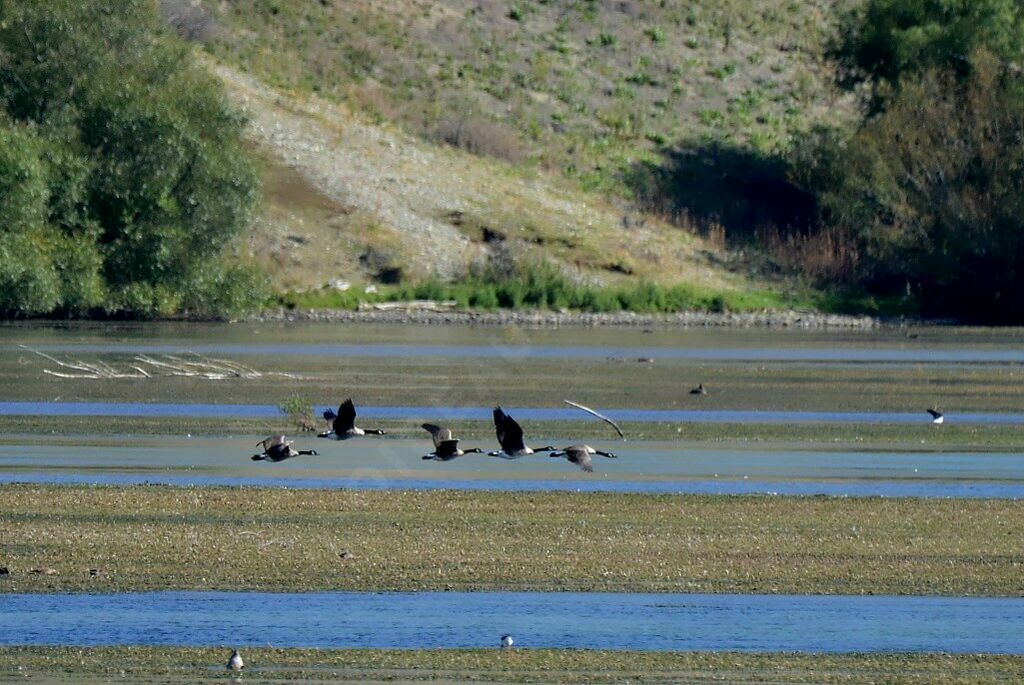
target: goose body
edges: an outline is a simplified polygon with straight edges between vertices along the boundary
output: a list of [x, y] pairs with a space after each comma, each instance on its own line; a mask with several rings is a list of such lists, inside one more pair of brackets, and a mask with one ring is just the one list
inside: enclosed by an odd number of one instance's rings
[[514, 644], [514, 640], [512, 636], [508, 634], [504, 634], [506, 635], [502, 635], [500, 640], [501, 648], [506, 649], [512, 648]]
[[535, 449], [525, 446], [522, 429], [516, 421], [499, 407], [495, 407], [493, 411], [493, 418], [495, 426], [497, 439], [502, 449], [488, 453], [489, 456], [497, 456], [507, 458], [516, 458], [533, 454], [537, 452], [553, 450], [553, 445]]
[[480, 448], [471, 448], [464, 450], [458, 447], [459, 440], [454, 437], [453, 433], [449, 428], [438, 426], [434, 424], [425, 423], [421, 426], [430, 433], [435, 447], [435, 451], [421, 457], [426, 460], [431, 459], [441, 461], [447, 461], [471, 453], [483, 453]]
[[931, 417], [934, 424], [941, 424], [944, 422], [944, 418], [943, 414], [939, 411], [933, 408], [930, 408], [926, 410]]
[[425, 460], [432, 459], [440, 461], [448, 461], [463, 455], [471, 453], [481, 453], [484, 451], [476, 447], [463, 450], [458, 447], [459, 439], [450, 439], [442, 442], [435, 447], [435, 451], [422, 457]]
[[241, 671], [244, 667], [244, 663], [237, 649], [234, 649], [226, 665], [226, 669], [233, 671]]
[[293, 441], [287, 439], [285, 435], [270, 436], [256, 444], [263, 447], [263, 453], [259, 454], [255, 454], [250, 458], [255, 461], [266, 460], [276, 462], [301, 455], [318, 455], [317, 450], [297, 450], [292, 447]]
[[571, 463], [575, 463], [581, 470], [592, 473], [593, 469], [591, 455], [597, 454], [609, 458], [617, 458], [616, 454], [595, 449], [586, 444], [578, 444], [556, 451], [550, 452], [549, 457], [564, 457]]
[[385, 435], [386, 431], [379, 429], [364, 429], [355, 426], [356, 411], [351, 399], [347, 399], [341, 403], [337, 412], [328, 409], [323, 412], [323, 417], [330, 422], [331, 428], [327, 431], [319, 433], [317, 437], [338, 440], [344, 440], [368, 434]]
[[690, 390], [690, 394], [695, 395], [704, 395], [708, 393], [701, 382], [698, 386]]

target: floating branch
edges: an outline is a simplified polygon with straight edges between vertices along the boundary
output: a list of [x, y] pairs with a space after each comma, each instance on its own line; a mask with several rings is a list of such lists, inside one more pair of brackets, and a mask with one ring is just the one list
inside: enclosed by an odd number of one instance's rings
[[178, 355], [163, 355], [156, 357], [145, 355], [136, 355], [127, 369], [119, 369], [102, 361], [86, 362], [76, 359], [62, 360], [22, 344], [18, 346], [48, 360], [68, 371], [44, 369], [43, 373], [60, 378], [75, 379], [131, 379], [175, 376], [201, 378], [211, 380], [222, 380], [235, 378], [250, 379], [272, 376], [295, 378], [293, 374], [278, 372], [264, 373], [236, 362], [193, 354], [186, 358]]
[[567, 400], [562, 400], [567, 404], [580, 409], [600, 419], [613, 427], [621, 438], [625, 441], [626, 439], [623, 433], [619, 427], [614, 421], [603, 415], [583, 405]]

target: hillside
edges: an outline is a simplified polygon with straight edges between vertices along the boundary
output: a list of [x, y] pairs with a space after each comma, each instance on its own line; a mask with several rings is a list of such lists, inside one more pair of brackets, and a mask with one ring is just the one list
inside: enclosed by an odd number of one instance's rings
[[756, 153], [779, 150], [816, 119], [844, 117], [849, 108], [823, 85], [829, 79], [819, 56], [835, 2], [517, 2], [296, 2], [256, 0], [229, 4], [164, 0], [163, 9], [182, 34], [201, 42], [235, 98], [251, 115], [250, 135], [266, 165], [266, 213], [245, 246], [285, 289], [304, 289], [336, 279], [390, 281], [428, 276], [459, 277], [473, 264], [498, 263], [526, 255], [555, 260], [578, 279], [599, 284], [642, 279], [728, 290], [768, 287], [757, 261], [725, 250], [720, 232], [705, 240], [674, 216], [654, 217], [631, 199], [644, 192], [630, 185], [642, 168], [656, 167], [675, 146], [716, 141]]

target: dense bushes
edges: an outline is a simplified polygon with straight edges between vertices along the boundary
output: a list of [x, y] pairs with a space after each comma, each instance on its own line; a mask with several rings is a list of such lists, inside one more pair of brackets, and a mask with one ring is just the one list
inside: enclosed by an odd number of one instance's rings
[[1002, 0], [919, 2], [870, 0], [861, 12], [849, 16], [836, 53], [848, 78], [854, 75], [872, 92], [867, 116], [851, 136], [820, 130], [796, 150], [792, 178], [816, 198], [821, 228], [853, 258], [831, 272], [830, 277], [882, 297], [902, 297], [925, 314], [991, 322], [1021, 322], [1024, 318], [1024, 171], [1024, 85], [1019, 64], [1024, 38], [1020, 30], [1024, 10], [1019, 3]]
[[142, 0], [94, 2], [32, 0], [0, 5], [0, 109], [0, 310], [18, 314], [105, 312], [148, 316], [189, 311], [207, 314], [231, 313], [265, 297], [266, 287], [254, 272], [224, 268], [220, 255], [224, 245], [249, 223], [256, 199], [257, 177], [241, 141], [243, 120], [230, 109], [215, 81], [193, 62], [189, 52], [160, 26], [151, 4]]

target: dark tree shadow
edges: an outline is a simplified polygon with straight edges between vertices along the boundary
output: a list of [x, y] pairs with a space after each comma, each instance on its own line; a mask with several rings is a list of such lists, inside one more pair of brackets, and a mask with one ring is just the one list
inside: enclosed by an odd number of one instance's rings
[[681, 223], [688, 220], [704, 230], [717, 224], [723, 227], [730, 241], [744, 241], [755, 236], [760, 227], [774, 227], [784, 234], [795, 232], [806, 233], [813, 227], [816, 211], [815, 199], [787, 179], [787, 162], [780, 157], [763, 155], [754, 151], [720, 142], [681, 145], [663, 150], [661, 163], [638, 163], [628, 172], [626, 180], [642, 210], [669, 215]]

